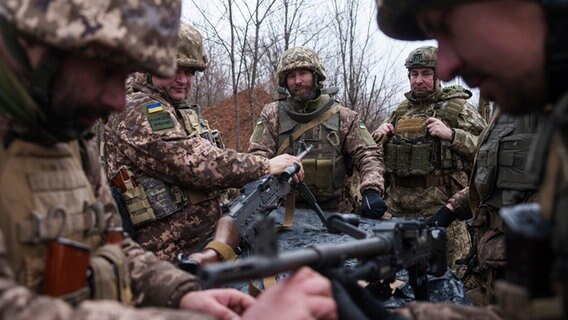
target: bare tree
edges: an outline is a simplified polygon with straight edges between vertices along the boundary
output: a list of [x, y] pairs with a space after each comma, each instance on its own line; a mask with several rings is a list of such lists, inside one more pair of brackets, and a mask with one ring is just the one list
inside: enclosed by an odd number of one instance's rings
[[[386, 65], [392, 69], [391, 59], [397, 57], [390, 52], [385, 56], [380, 56], [372, 50], [373, 32], [376, 28], [373, 21], [369, 19], [363, 27], [359, 23], [362, 9], [359, 0], [332, 0], [332, 6], [333, 26], [332, 30], [337, 40], [334, 46], [336, 50], [334, 59], [335, 65], [333, 78], [342, 89], [343, 102], [345, 106], [358, 112], [362, 120], [369, 125], [374, 124], [377, 118], [382, 118], [386, 112], [391, 106], [392, 100], [400, 90], [400, 84], [393, 75], [396, 74], [391, 70], [379, 70], [378, 74], [373, 74], [373, 70], [377, 70], [380, 64]], [[366, 7], [362, 10], [372, 10], [372, 7]]]

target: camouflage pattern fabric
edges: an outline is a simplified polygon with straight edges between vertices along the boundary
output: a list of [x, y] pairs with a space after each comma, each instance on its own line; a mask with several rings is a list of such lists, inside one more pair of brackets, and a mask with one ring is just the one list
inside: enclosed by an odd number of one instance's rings
[[[440, 186], [410, 187], [397, 186], [392, 183], [386, 185], [388, 212], [394, 216], [414, 216], [418, 214], [428, 217], [432, 215], [445, 205], [453, 194], [467, 186], [468, 173], [462, 169], [456, 169], [450, 173], [449, 178], [445, 184]], [[475, 154], [478, 138], [482, 130], [486, 127], [486, 123], [473, 106], [467, 102], [457, 117], [457, 125], [452, 128], [455, 132], [454, 140], [449, 144], [450, 151], [459, 156], [462, 161], [472, 162]], [[448, 263], [453, 268], [455, 260], [463, 257], [467, 254], [470, 242], [464, 222], [453, 223], [448, 230]], [[421, 117], [432, 116], [430, 112], [439, 101], [448, 100], [443, 89], [439, 89], [423, 100], [415, 99], [410, 91], [405, 94], [407, 101], [410, 105], [410, 109], [405, 113], [404, 117]], [[396, 110], [383, 122], [395, 125], [399, 119]], [[372, 134], [375, 141], [381, 141], [385, 138], [376, 131]], [[435, 171], [432, 176], [442, 175], [445, 173]], [[448, 94], [453, 95], [452, 90], [447, 90]], [[441, 117], [441, 112], [433, 116]], [[446, 120], [446, 125], [451, 126]], [[393, 177], [391, 181], [397, 178]]]
[[[360, 121], [357, 113], [351, 110], [341, 106], [339, 113], [340, 120], [339, 137], [343, 154], [351, 158], [354, 165], [360, 176], [360, 191], [368, 189], [372, 189], [384, 194], [384, 181], [383, 176], [384, 168], [381, 161], [382, 155], [381, 149], [375, 145], [370, 146], [364, 139], [359, 128]], [[279, 113], [280, 103], [277, 101], [264, 106], [256, 129], [249, 141], [249, 147], [248, 152], [270, 158], [275, 156], [278, 149], [279, 121], [277, 116]], [[346, 185], [345, 189], [339, 200], [340, 201], [337, 210], [340, 212], [353, 212], [359, 204], [354, 202], [357, 196], [349, 193], [350, 185]]]
[[0, 15], [14, 24], [19, 32], [61, 50], [72, 51], [91, 58], [98, 58], [119, 64], [140, 68], [152, 73], [170, 77], [176, 71], [175, 52], [181, 2], [176, 0], [141, 0], [124, 2], [120, 0], [91, 1], [87, 0], [68, 1], [64, 0], [41, 1], [31, 0], [14, 0], [0, 2]]
[[[130, 167], [135, 176], [144, 174], [178, 187], [190, 194], [197, 192], [207, 195], [202, 199], [186, 202], [182, 211], [143, 227], [137, 230], [137, 240], [143, 247], [156, 253], [160, 259], [174, 260], [177, 253], [182, 252], [190, 253], [213, 232], [221, 211], [216, 190], [232, 187], [239, 187], [250, 181], [269, 173], [269, 160], [261, 156], [239, 153], [233, 150], [225, 150], [215, 147], [207, 140], [197, 137], [189, 138], [173, 105], [165, 93], [150, 86], [146, 82], [146, 86], [136, 86], [128, 97], [127, 111], [112, 116], [105, 127], [105, 152], [109, 178], [116, 175], [120, 166], [125, 165]], [[155, 130], [149, 120], [148, 105], [158, 103], [163, 109], [162, 113], [170, 125], [163, 130]], [[140, 77], [144, 82], [146, 77]]]
[[[113, 302], [103, 301], [94, 301], [84, 302], [76, 307], [71, 306], [62, 300], [41, 295], [21, 285], [16, 280], [16, 275], [23, 271], [10, 269], [10, 252], [6, 249], [11, 246], [0, 232], [0, 300], [3, 307], [0, 310], [0, 318], [12, 318], [27, 319], [40, 317], [47, 319], [125, 319], [133, 318], [150, 319], [157, 315], [158, 309], [147, 310], [136, 310]], [[122, 244], [123, 251], [127, 258], [127, 263], [131, 280], [134, 305], [143, 307], [150, 306], [173, 308], [177, 308], [181, 297], [189, 291], [198, 290], [200, 287], [195, 277], [176, 268], [171, 264], [158, 260], [155, 255], [143, 249], [130, 238], [126, 238]], [[119, 225], [120, 221], [112, 196], [108, 187], [106, 178], [102, 172], [97, 156], [96, 145], [93, 139], [84, 143], [84, 172], [92, 185], [96, 198], [104, 204], [105, 212], [105, 219], [108, 227]], [[208, 317], [186, 312], [164, 309], [159, 311], [162, 319], [181, 319], [182, 315], [186, 319], [210, 319]], [[0, 139], [4, 144], [8, 136], [13, 134], [12, 128], [15, 124], [11, 117], [3, 113], [0, 116]]]
[[178, 68], [183, 67], [192, 68], [198, 71], [204, 71], [207, 67], [207, 58], [203, 51], [203, 45], [202, 36], [194, 26], [188, 23], [181, 23], [178, 36], [177, 49], [177, 62]]
[[438, 48], [431, 46], [425, 46], [421, 47], [415, 49], [410, 52], [405, 62], [405, 66], [407, 69], [414, 68], [437, 68], [437, 54]]
[[286, 80], [288, 72], [295, 69], [307, 69], [315, 72], [318, 76], [318, 82], [324, 81], [327, 77], [325, 70], [316, 53], [312, 49], [304, 47], [293, 47], [284, 52], [279, 60], [276, 73], [279, 86], [286, 87]]

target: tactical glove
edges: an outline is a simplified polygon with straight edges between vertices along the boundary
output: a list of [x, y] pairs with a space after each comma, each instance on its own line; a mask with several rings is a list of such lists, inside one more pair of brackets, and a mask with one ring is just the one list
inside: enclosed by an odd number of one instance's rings
[[456, 220], [457, 217], [452, 210], [450, 210], [447, 206], [443, 206], [431, 217], [426, 221], [427, 225], [432, 226], [438, 226], [446, 228], [450, 226], [453, 221]]
[[363, 190], [362, 196], [361, 211], [362, 216], [369, 218], [375, 219], [379, 219], [383, 216], [387, 209], [387, 206], [385, 202], [382, 198], [379, 192], [371, 189]]

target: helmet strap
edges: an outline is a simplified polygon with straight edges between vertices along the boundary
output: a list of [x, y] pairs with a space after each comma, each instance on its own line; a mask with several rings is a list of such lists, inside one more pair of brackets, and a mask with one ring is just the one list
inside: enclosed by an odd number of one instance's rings
[[565, 34], [568, 34], [568, 21], [566, 18], [568, 15], [568, 2], [559, 0], [550, 0], [541, 2], [545, 10], [548, 32], [545, 45], [546, 55], [546, 67], [547, 102], [554, 103], [566, 92], [565, 76], [568, 71], [568, 39]]
[[47, 50], [43, 55], [36, 69], [33, 73], [31, 79], [30, 94], [38, 103], [41, 107], [49, 107], [51, 103], [52, 90], [55, 79], [61, 65], [63, 53], [59, 50], [49, 46]]
[[11, 54], [13, 58], [17, 61], [20, 66], [26, 70], [31, 70], [31, 66], [26, 52], [22, 45], [18, 41], [18, 35], [15, 28], [6, 20], [0, 16], [0, 30], [2, 37], [3, 42], [5, 46]]

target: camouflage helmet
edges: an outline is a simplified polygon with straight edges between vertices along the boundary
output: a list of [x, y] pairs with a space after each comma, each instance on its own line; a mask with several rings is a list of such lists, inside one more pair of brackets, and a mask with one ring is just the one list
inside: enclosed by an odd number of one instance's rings
[[204, 71], [207, 67], [207, 59], [203, 51], [203, 44], [202, 37], [198, 30], [193, 25], [186, 23], [182, 23], [179, 30], [177, 48], [177, 61], [178, 67], [183, 67], [192, 68], [198, 71]]
[[428, 38], [421, 30], [417, 23], [415, 14], [423, 10], [439, 8], [455, 5], [464, 2], [471, 2], [476, 0], [376, 0], [377, 8], [377, 17], [379, 28], [388, 36], [392, 38], [411, 41], [418, 40], [426, 40]]
[[53, 0], [49, 1], [29, 0], [9, 0], [0, 2], [0, 17], [4, 18], [21, 35], [60, 50], [69, 51], [91, 58], [98, 58], [164, 76], [172, 76], [176, 69], [175, 50], [181, 6], [180, 0], [140, 0], [134, 1], [112, 0], [99, 1], [85, 0]]
[[437, 56], [438, 48], [431, 46], [424, 46], [412, 50], [405, 61], [405, 66], [407, 69], [418, 68], [429, 68], [436, 69], [437, 65]]
[[283, 53], [278, 63], [277, 70], [278, 85], [282, 87], [287, 87], [287, 76], [289, 72], [295, 69], [308, 69], [318, 75], [318, 82], [324, 81], [327, 77], [324, 68], [319, 59], [319, 58], [314, 50], [304, 47], [295, 47], [287, 50]]

